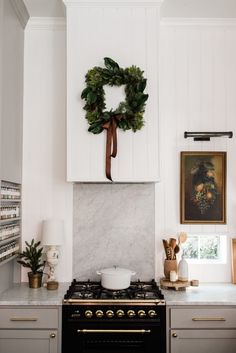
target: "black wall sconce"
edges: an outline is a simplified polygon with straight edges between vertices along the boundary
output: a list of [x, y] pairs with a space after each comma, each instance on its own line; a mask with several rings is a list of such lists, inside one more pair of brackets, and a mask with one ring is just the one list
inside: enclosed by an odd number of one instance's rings
[[226, 137], [231, 138], [233, 137], [233, 133], [232, 131], [226, 132], [186, 132], [185, 130], [184, 134], [184, 138], [193, 137], [194, 139], [194, 141], [210, 141], [210, 138], [213, 137]]

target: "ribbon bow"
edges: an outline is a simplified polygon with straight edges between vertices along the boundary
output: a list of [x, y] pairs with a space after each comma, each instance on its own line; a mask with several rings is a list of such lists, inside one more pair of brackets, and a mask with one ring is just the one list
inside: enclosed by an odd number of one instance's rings
[[103, 125], [103, 128], [107, 130], [106, 149], [106, 178], [112, 181], [111, 174], [111, 157], [115, 158], [117, 154], [117, 122], [115, 117], [111, 117], [111, 119]]

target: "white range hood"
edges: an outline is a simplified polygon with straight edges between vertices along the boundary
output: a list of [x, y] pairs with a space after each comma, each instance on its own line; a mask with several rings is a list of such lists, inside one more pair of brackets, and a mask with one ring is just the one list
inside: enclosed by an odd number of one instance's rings
[[139, 131], [135, 133], [128, 131], [124, 132], [118, 129], [118, 153], [116, 158], [112, 159], [112, 174], [114, 182], [155, 182], [159, 180], [158, 131], [158, 97], [159, 13], [161, 1], [121, 0], [117, 1], [109, 0], [88, 0], [84, 1], [78, 0], [63, 0], [66, 7], [67, 35], [67, 180], [77, 182], [107, 182], [105, 174], [105, 154], [106, 132], [96, 135], [88, 132], [88, 126], [83, 108], [84, 102], [80, 97], [82, 91], [85, 87], [85, 76], [88, 70], [96, 66], [103, 66], [103, 57], [109, 57], [116, 61], [123, 68], [135, 65], [142, 69], [147, 80], [146, 92], [149, 96], [145, 112], [145, 126]]

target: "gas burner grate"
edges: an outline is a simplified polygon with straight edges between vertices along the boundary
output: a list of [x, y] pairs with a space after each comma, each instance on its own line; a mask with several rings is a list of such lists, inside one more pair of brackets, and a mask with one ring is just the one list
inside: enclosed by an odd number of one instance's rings
[[67, 292], [64, 297], [64, 299], [95, 300], [146, 300], [165, 299], [159, 288], [154, 280], [148, 281], [139, 281], [131, 282], [130, 287], [124, 290], [109, 290], [102, 287], [100, 282], [92, 281], [79, 281], [74, 279], [71, 284]]

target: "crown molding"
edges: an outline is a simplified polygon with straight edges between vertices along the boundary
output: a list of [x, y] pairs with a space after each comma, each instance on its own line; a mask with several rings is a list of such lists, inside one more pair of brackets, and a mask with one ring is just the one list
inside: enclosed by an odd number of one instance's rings
[[95, 7], [99, 6], [104, 7], [134, 7], [132, 6], [141, 7], [160, 7], [164, 0], [153, 0], [149, 1], [141, 0], [114, 0], [116, 1], [110, 0], [62, 0], [65, 6], [68, 7], [75, 7], [73, 6], [80, 7]]
[[236, 26], [236, 18], [161, 18], [160, 25], [165, 26], [200, 26], [217, 27], [215, 26], [223, 27], [228, 26], [232, 27]]
[[65, 31], [66, 27], [66, 19], [63, 17], [31, 17], [28, 22], [26, 29], [27, 30], [50, 30]]
[[12, 5], [13, 9], [14, 9], [16, 14], [23, 29], [25, 28], [30, 17], [26, 7], [23, 1], [21, 0], [10, 0], [10, 2]]

